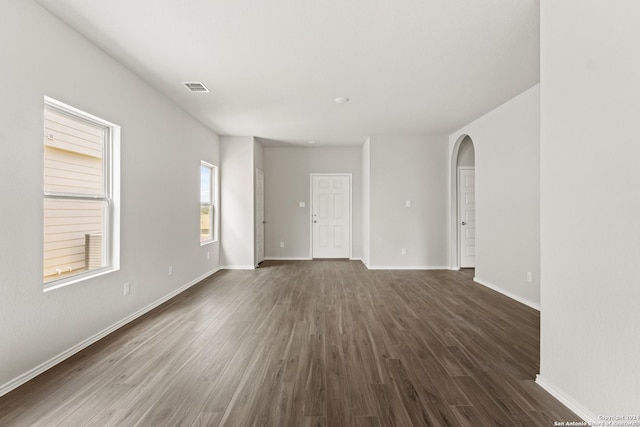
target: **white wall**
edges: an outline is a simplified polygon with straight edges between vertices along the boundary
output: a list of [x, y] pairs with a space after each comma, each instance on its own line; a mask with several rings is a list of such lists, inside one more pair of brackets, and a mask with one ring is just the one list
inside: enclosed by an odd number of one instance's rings
[[[362, 151], [360, 147], [343, 147], [339, 148], [319, 147], [308, 148], [290, 147], [264, 147], [265, 175], [265, 254], [267, 258], [307, 259], [311, 257], [310, 248], [310, 173], [352, 173], [352, 258], [362, 258]], [[305, 202], [305, 208], [299, 207], [299, 202]], [[280, 248], [280, 242], [284, 242], [285, 248]]]
[[231, 268], [250, 269], [255, 267], [254, 258], [254, 177], [255, 173], [254, 160], [254, 137], [244, 137], [222, 136], [220, 140], [221, 174], [221, 240], [222, 244], [220, 261], [223, 268]]
[[[475, 280], [533, 307], [539, 308], [540, 298], [539, 191], [539, 107], [540, 87], [537, 85], [449, 136], [451, 195], [452, 206], [450, 213], [451, 234], [449, 238], [451, 244], [450, 265], [455, 268], [459, 265], [457, 259], [456, 231], [457, 225], [455, 205], [455, 167], [456, 145], [465, 134], [474, 142], [476, 182], [476, 259]], [[527, 272], [532, 272], [532, 282], [527, 282]]]
[[[446, 268], [447, 262], [447, 137], [403, 136], [376, 136], [370, 138], [370, 253], [369, 268]], [[411, 208], [404, 207], [407, 200], [411, 200]], [[406, 248], [407, 254], [402, 256], [402, 248]]]
[[542, 275], [541, 374], [539, 382], [565, 399], [585, 416], [640, 414], [640, 220], [640, 190], [637, 175], [640, 152], [640, 62], [638, 53], [640, 2], [629, 0], [610, 2], [567, 0], [562, 2], [543, 0], [541, 4], [541, 86], [541, 231]]
[[[0, 221], [3, 225], [0, 241], [0, 395], [19, 384], [55, 357], [199, 278], [218, 269], [218, 243], [199, 246], [199, 171], [201, 159], [218, 166], [218, 137], [188, 116], [145, 83], [32, 1], [4, 0], [0, 4], [0, 16], [4, 17], [0, 32], [0, 139], [2, 151], [0, 174]], [[122, 129], [121, 158], [121, 270], [80, 283], [44, 293], [42, 285], [42, 238], [43, 98], [49, 96], [120, 125]], [[123, 282], [131, 282], [131, 295], [123, 296]], [[168, 265], [173, 265], [174, 275], [168, 276]]]

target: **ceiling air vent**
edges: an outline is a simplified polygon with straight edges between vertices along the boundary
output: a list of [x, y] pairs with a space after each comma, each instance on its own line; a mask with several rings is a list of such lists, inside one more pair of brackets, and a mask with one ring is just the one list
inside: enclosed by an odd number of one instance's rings
[[183, 82], [184, 85], [192, 92], [208, 93], [209, 91], [205, 85], [203, 83], [199, 82]]

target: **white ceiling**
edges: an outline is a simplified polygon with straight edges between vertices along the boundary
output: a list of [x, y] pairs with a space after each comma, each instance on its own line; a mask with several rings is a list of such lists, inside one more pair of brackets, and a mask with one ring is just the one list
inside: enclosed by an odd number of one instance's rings
[[[370, 135], [449, 134], [539, 82], [539, 0], [90, 0], [35, 0], [151, 84], [208, 127], [222, 135], [257, 136], [272, 141], [303, 144], [313, 139], [320, 145], [361, 143]], [[201, 80], [212, 92], [208, 94], [190, 93], [180, 82]], [[335, 104], [334, 98], [342, 96], [352, 99], [348, 104]]]

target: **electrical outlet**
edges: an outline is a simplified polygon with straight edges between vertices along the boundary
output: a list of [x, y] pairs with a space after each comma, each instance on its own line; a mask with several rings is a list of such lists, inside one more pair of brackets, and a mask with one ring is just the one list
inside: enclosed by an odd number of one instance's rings
[[284, 242], [280, 242], [280, 247], [283, 248], [285, 247]]
[[527, 282], [531, 283], [532, 281], [532, 272], [527, 272], [526, 277]]
[[130, 282], [125, 282], [124, 285], [123, 293], [124, 295], [125, 296], [129, 295], [130, 291]]
[[171, 264], [169, 267], [169, 273], [168, 271], [169, 276], [172, 276], [173, 272], [173, 267]]
[[402, 248], [401, 250], [401, 254], [404, 256], [407, 255], [407, 250], [406, 248]]
[[405, 205], [408, 208], [412, 207], [411, 206], [411, 200], [406, 200]]

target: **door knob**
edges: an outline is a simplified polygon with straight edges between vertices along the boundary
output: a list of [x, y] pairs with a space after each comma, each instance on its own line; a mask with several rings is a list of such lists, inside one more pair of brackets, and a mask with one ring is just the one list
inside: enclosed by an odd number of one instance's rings
[[466, 225], [467, 224], [464, 220], [462, 223], [462, 225]]
[[317, 223], [317, 220], [314, 220], [313, 223]]

